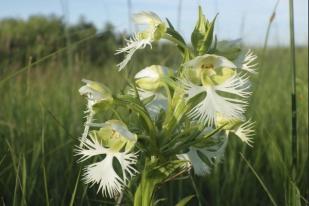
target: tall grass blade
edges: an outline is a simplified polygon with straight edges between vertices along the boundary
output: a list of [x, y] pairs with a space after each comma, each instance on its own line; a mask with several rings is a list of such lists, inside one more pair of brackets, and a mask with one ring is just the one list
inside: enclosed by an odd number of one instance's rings
[[44, 205], [49, 206], [49, 201], [48, 186], [46, 171], [45, 166], [46, 165], [42, 164], [43, 178], [44, 188], [44, 192], [46, 204]]
[[69, 206], [73, 206], [74, 204], [74, 202], [77, 190], [78, 184], [79, 183], [81, 170], [79, 170], [78, 176], [76, 180], [75, 186], [72, 194]]
[[61, 0], [61, 3], [64, 17], [65, 21], [65, 27], [64, 34], [65, 32], [66, 45], [68, 49], [66, 50], [67, 60], [67, 65], [69, 70], [73, 69], [72, 68], [72, 53], [71, 40], [68, 26], [69, 22], [69, 9], [68, 0]]
[[277, 7], [278, 7], [280, 0], [277, 0], [272, 13], [269, 19], [269, 20], [266, 33], [264, 41], [263, 49], [262, 54], [262, 58], [260, 67], [262, 67], [264, 63], [266, 54], [267, 46], [268, 48], [268, 43], [270, 32], [273, 22], [275, 19]]
[[19, 181], [19, 176], [18, 172], [19, 174], [20, 161], [18, 161], [18, 164], [16, 172], [15, 184], [14, 188], [13, 203], [12, 205], [15, 206], [18, 200], [17, 201], [18, 196], [17, 198], [17, 193]]
[[195, 195], [198, 201], [198, 206], [202, 206], [206, 204], [203, 204], [203, 198], [200, 190], [197, 185], [195, 180], [194, 175], [191, 171], [190, 174], [190, 176], [191, 182], [195, 192]]
[[297, 114], [296, 93], [296, 63], [295, 44], [294, 23], [294, 5], [293, 0], [289, 0], [289, 10], [290, 30], [290, 58], [291, 64], [290, 62], [291, 72], [291, 81], [292, 79], [291, 85], [292, 89], [291, 93], [292, 117], [292, 161], [291, 174], [294, 181], [296, 175], [297, 161]]
[[292, 206], [301, 206], [301, 197], [300, 192], [297, 186], [293, 181], [289, 181], [288, 184], [288, 191], [287, 198], [288, 196], [287, 202], [288, 200], [287, 205]]
[[26, 196], [27, 180], [27, 172], [26, 159], [24, 155], [22, 157], [22, 162], [21, 175], [22, 179], [21, 186], [21, 190], [22, 196], [21, 201], [21, 205], [27, 205]]
[[268, 196], [272, 204], [272, 205], [277, 206], [277, 205], [273, 197], [268, 189], [261, 178], [259, 176], [253, 167], [249, 162], [244, 156], [241, 152], [240, 154], [242, 158], [245, 162], [249, 168], [255, 176]]

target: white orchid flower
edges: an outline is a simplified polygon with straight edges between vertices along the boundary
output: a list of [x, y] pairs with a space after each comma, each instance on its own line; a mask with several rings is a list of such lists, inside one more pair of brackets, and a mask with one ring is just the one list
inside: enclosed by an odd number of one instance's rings
[[[251, 94], [248, 90], [250, 86], [248, 77], [237, 74], [236, 67], [232, 62], [221, 56], [205, 54], [207, 55], [197, 57], [185, 64], [185, 67], [191, 67], [196, 73], [196, 75], [200, 77], [200, 83], [190, 81], [190, 76], [183, 82], [187, 101], [202, 93], [206, 95], [190, 112], [189, 116], [194, 119], [197, 119], [211, 126], [216, 122], [216, 116], [218, 113], [229, 119], [237, 118], [238, 119], [244, 119], [243, 112], [244, 114], [247, 103], [245, 99]], [[233, 97], [229, 96], [233, 95]]]
[[126, 55], [125, 59], [120, 63], [118, 64], [119, 70], [121, 70], [125, 67], [132, 57], [135, 52], [139, 49], [144, 49], [147, 45], [151, 46], [152, 42], [158, 40], [163, 36], [167, 29], [166, 24], [162, 21], [158, 15], [152, 12], [142, 12], [134, 15], [133, 18], [134, 22], [139, 25], [146, 25], [148, 26], [144, 31], [136, 33], [131, 39], [127, 40], [127, 46], [116, 51], [116, 54], [125, 53]]
[[[90, 185], [99, 184], [98, 191], [102, 191], [103, 196], [107, 197], [114, 198], [122, 192], [130, 177], [134, 176], [138, 171], [133, 167], [137, 161], [137, 154], [130, 152], [134, 146], [137, 140], [137, 136], [129, 131], [125, 124], [118, 120], [110, 120], [103, 124], [100, 130], [95, 131], [91, 131], [89, 137], [83, 143], [83, 147], [78, 147], [75, 154], [82, 157], [78, 160], [81, 162], [93, 157], [97, 157], [105, 155], [104, 159], [98, 162], [89, 165], [85, 167], [84, 180], [86, 184], [92, 184]], [[118, 161], [121, 167], [121, 171], [122, 175], [117, 174], [113, 166], [114, 159]]]
[[83, 79], [82, 81], [87, 84], [79, 88], [79, 92], [82, 96], [86, 96], [87, 100], [87, 110], [84, 112], [87, 114], [86, 119], [87, 119], [85, 125], [84, 131], [81, 138], [82, 142], [84, 141], [87, 136], [89, 131], [89, 124], [92, 123], [93, 117], [97, 111], [98, 110], [102, 108], [103, 109], [107, 107], [112, 104], [113, 100], [111, 93], [108, 88], [104, 85], [100, 83], [94, 81], [88, 80]]
[[[188, 167], [192, 166], [196, 175], [203, 176], [209, 174], [211, 171], [211, 166], [219, 162], [224, 155], [225, 150], [228, 140], [227, 136], [221, 134], [221, 137], [220, 135], [216, 135], [212, 137], [211, 136], [212, 140], [209, 144], [209, 146], [205, 146], [204, 148], [192, 147], [189, 148], [189, 152], [184, 154], [177, 155], [178, 158], [184, 160], [188, 160]], [[208, 128], [204, 130], [210, 132], [212, 128]]]

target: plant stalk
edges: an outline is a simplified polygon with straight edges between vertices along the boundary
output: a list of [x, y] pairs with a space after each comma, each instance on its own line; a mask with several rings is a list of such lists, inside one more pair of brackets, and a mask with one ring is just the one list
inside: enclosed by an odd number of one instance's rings
[[289, 0], [289, 10], [290, 30], [290, 55], [291, 64], [290, 62], [291, 70], [291, 81], [292, 79], [291, 85], [292, 89], [291, 93], [292, 119], [292, 164], [291, 171], [292, 177], [294, 180], [296, 175], [297, 159], [297, 117], [296, 86], [296, 61], [295, 48], [294, 19], [294, 4], [293, 0]]

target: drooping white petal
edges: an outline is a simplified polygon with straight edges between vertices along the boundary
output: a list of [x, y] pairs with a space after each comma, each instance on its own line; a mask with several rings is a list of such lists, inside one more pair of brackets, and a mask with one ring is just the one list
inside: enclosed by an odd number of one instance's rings
[[253, 142], [252, 136], [254, 135], [254, 127], [255, 123], [250, 120], [248, 120], [242, 124], [234, 131], [233, 132], [244, 142], [250, 146], [252, 146]]
[[250, 73], [257, 74], [256, 67], [258, 64], [257, 62], [256, 64], [257, 56], [250, 50], [249, 49], [246, 53], [244, 52], [243, 51], [235, 61], [235, 63], [237, 66], [237, 67]]
[[[198, 87], [200, 88], [198, 89], [203, 88], [206, 93], [206, 95], [204, 99], [199, 103], [190, 111], [189, 116], [192, 118], [197, 119], [211, 126], [216, 122], [216, 114], [218, 113], [222, 114], [225, 118], [231, 118], [243, 119], [243, 114], [245, 111], [246, 102], [241, 100], [225, 97], [224, 97], [220, 95], [216, 92], [216, 87], [206, 86], [203, 87]], [[198, 86], [193, 86], [196, 87]]]
[[132, 166], [136, 164], [137, 160], [137, 153], [127, 153], [121, 152], [123, 153], [119, 153], [115, 154], [115, 156], [119, 162], [122, 168], [123, 178], [124, 184], [126, 184], [128, 180], [128, 174], [130, 178], [131, 177], [134, 176], [134, 175], [139, 172]]
[[[102, 190], [102, 194], [111, 198], [113, 198], [119, 194], [128, 180], [128, 177], [134, 176], [138, 171], [132, 166], [135, 165], [137, 161], [137, 153], [121, 152], [117, 152], [105, 147], [95, 138], [91, 137], [91, 139], [87, 138], [84, 142], [82, 147], [78, 147], [76, 150], [76, 155], [81, 156], [79, 161], [84, 161], [92, 157], [100, 155], [105, 155], [105, 158], [99, 162], [93, 163], [85, 167], [85, 172], [83, 178], [86, 184], [91, 184], [92, 187], [95, 184], [99, 184], [98, 191]], [[122, 178], [117, 174], [113, 167], [113, 160], [115, 158], [119, 162], [122, 170]]]
[[119, 70], [120, 71], [126, 66], [134, 54], [138, 49], [142, 49], [146, 47], [147, 45], [151, 46], [152, 41], [150, 38], [146, 39], [142, 39], [140, 40], [135, 36], [128, 40], [127, 41], [127, 46], [118, 50], [117, 50], [115, 54], [125, 53], [126, 55], [123, 61], [118, 64]]
[[107, 155], [104, 160], [103, 160], [99, 162], [88, 165], [84, 170], [85, 171], [83, 179], [86, 184], [91, 184], [92, 187], [95, 183], [99, 185], [98, 189], [98, 193], [101, 189], [102, 191], [103, 196], [113, 198], [117, 196], [122, 191], [123, 185], [123, 181], [117, 174], [113, 168], [113, 156], [111, 156]]

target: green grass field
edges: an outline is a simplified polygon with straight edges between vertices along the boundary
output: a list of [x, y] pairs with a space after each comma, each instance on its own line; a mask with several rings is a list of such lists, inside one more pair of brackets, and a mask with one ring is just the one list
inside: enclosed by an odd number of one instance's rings
[[[0, 111], [0, 204], [7, 205], [113, 205], [112, 200], [104, 200], [100, 194], [96, 195], [96, 187], [88, 189], [81, 181], [79, 175], [81, 168], [75, 161], [73, 150], [83, 129], [83, 114], [85, 102], [78, 92], [82, 78], [100, 81], [117, 90], [125, 83], [124, 79], [125, 73], [118, 74], [114, 64], [109, 63], [99, 67], [90, 64], [73, 62], [71, 68], [67, 68], [64, 63], [51, 59], [46, 60], [44, 64], [35, 65], [0, 85], [1, 102]], [[269, 48], [266, 53], [263, 66], [254, 80], [254, 91], [249, 111], [251, 117], [256, 123], [256, 133], [254, 147], [249, 147], [241, 143], [238, 138], [231, 137], [224, 160], [213, 170], [212, 174], [198, 181], [198, 186], [201, 190], [208, 205], [273, 205], [270, 196], [277, 205], [289, 205], [288, 200], [289, 195], [291, 156], [291, 84], [288, 48]], [[298, 141], [298, 161], [296, 177], [296, 183], [301, 195], [302, 206], [306, 204], [309, 192], [308, 187], [308, 99], [308, 48], [297, 48], [297, 89]], [[178, 199], [183, 194], [192, 194], [193, 190], [190, 181], [184, 180], [183, 183], [178, 183], [161, 188], [160, 196], [169, 199], [161, 205], [175, 205]], [[1, 80], [14, 70], [4, 67], [1, 73]], [[254, 174], [242, 157], [241, 152], [261, 179], [261, 183]], [[133, 66], [140, 65], [138, 61], [143, 61], [141, 65], [147, 64], [147, 59], [134, 58]], [[173, 65], [173, 55], [166, 59], [167, 64]]]

